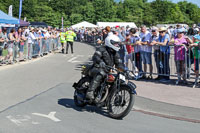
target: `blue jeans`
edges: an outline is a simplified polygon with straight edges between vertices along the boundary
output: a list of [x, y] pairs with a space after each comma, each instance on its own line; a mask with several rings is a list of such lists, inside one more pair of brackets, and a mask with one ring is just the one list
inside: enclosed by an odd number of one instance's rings
[[123, 64], [124, 64], [125, 60], [125, 50], [124, 46], [120, 46], [119, 54]]
[[151, 55], [152, 57], [151, 52], [149, 52], [141, 51], [140, 54], [141, 52], [141, 56], [143, 64], [152, 64], [152, 60]]

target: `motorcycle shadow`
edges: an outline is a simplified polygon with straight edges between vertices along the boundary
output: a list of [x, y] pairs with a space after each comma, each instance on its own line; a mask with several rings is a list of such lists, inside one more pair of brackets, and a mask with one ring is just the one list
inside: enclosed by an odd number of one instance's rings
[[93, 113], [96, 113], [102, 115], [106, 117], [109, 117], [106, 109], [104, 108], [100, 108], [93, 106], [86, 105], [85, 107], [78, 107], [74, 104], [74, 100], [73, 99], [63, 98], [62, 99], [58, 99], [58, 104], [63, 106], [67, 108], [71, 108], [77, 111], [81, 112], [85, 112], [85, 111]]

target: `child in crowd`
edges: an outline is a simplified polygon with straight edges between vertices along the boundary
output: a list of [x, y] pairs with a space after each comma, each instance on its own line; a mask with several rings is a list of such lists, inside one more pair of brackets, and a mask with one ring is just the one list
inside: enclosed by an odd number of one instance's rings
[[194, 63], [194, 68], [196, 77], [195, 82], [193, 86], [194, 89], [198, 84], [199, 72], [199, 68], [200, 54], [200, 35], [196, 35], [193, 37], [193, 41], [194, 43], [189, 46], [192, 47], [193, 47]]
[[131, 62], [133, 68], [133, 58], [132, 60], [133, 56], [133, 48], [131, 44], [131, 38], [130, 40], [131, 36], [129, 35], [127, 35], [126, 38], [125, 42], [127, 51], [127, 53], [125, 57], [125, 64], [128, 69], [129, 59]]

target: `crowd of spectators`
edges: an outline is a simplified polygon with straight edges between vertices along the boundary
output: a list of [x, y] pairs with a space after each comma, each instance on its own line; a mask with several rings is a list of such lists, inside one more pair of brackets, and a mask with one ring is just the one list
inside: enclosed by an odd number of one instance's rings
[[[77, 35], [76, 41], [85, 42], [100, 45], [104, 45], [104, 41], [107, 36], [111, 33], [117, 35], [122, 42], [120, 46], [120, 50], [119, 53], [122, 61], [126, 67], [130, 67], [129, 66], [130, 61], [133, 67], [132, 69], [135, 73], [137, 79], [151, 79], [158, 80], [165, 83], [170, 82], [170, 67], [175, 67], [176, 69], [177, 79], [176, 83], [177, 85], [181, 83], [188, 84], [187, 80], [190, 76], [190, 71], [194, 70], [196, 77], [194, 86], [196, 86], [198, 82], [199, 74], [199, 69], [200, 49], [199, 45], [200, 37], [200, 31], [198, 26], [194, 25], [191, 27], [185, 27], [181, 25], [177, 24], [176, 27], [171, 26], [157, 27], [147, 27], [144, 25], [139, 28], [123, 27], [118, 26], [114, 27], [98, 28], [88, 28], [74, 29]], [[153, 79], [153, 66], [157, 67], [156, 68], [156, 73], [157, 77]], [[173, 58], [175, 64], [169, 64]], [[192, 64], [194, 65], [194, 69], [192, 68]], [[147, 69], [149, 70], [147, 73]]]
[[[96, 28], [87, 28], [73, 29], [76, 34], [77, 35], [75, 39], [76, 41], [85, 42], [92, 44], [99, 45], [104, 45], [104, 41], [106, 37], [110, 34], [114, 34], [118, 36], [122, 42], [120, 46], [119, 54], [123, 63], [127, 68], [131, 66], [134, 73], [136, 79], [151, 79], [158, 80], [161, 82], [170, 82], [170, 77], [171, 75], [170, 70], [172, 66], [176, 68], [177, 79], [176, 83], [177, 85], [181, 83], [188, 84], [187, 80], [190, 76], [191, 69], [192, 71], [193, 69], [196, 76], [194, 86], [198, 85], [199, 72], [200, 46], [199, 48], [200, 34], [200, 28], [194, 24], [193, 27], [185, 27], [181, 25], [176, 25], [176, 27], [168, 26], [160, 27], [147, 27], [144, 25], [139, 28], [132, 28], [128, 26], [124, 27], [117, 26], [115, 27], [110, 27], [108, 26], [104, 28], [100, 27]], [[4, 65], [5, 61], [11, 64], [17, 59], [20, 61], [25, 61], [24, 53], [25, 47], [25, 41], [26, 43], [26, 49], [28, 49], [28, 59], [32, 59], [33, 55], [42, 56], [43, 42], [38, 40], [47, 40], [50, 38], [56, 39], [55, 45], [59, 43], [58, 42], [61, 30], [55, 29], [49, 27], [47, 28], [19, 27], [17, 30], [13, 28], [8, 32], [7, 28], [0, 27], [0, 63]], [[51, 51], [49, 47], [49, 42], [46, 42], [45, 48], [47, 53]], [[6, 56], [3, 56], [3, 51], [7, 51]], [[174, 60], [174, 64], [170, 64], [170, 60]], [[153, 67], [155, 67], [156, 72], [153, 72]], [[153, 77], [153, 74], [157, 75], [157, 78]], [[194, 69], [190, 66], [194, 65]]]
[[47, 28], [39, 28], [27, 27], [11, 28], [0, 27], [0, 64], [12, 64], [16, 61], [22, 61], [26, 60], [26, 58], [24, 54], [25, 52], [27, 55], [28, 59], [32, 59], [33, 56], [37, 57], [38, 56], [43, 56], [43, 54], [44, 48], [46, 53], [51, 52], [50, 45], [49, 47], [50, 42], [46, 40], [53, 39], [55, 39], [55, 44], [58, 44], [58, 39], [60, 31], [61, 30], [54, 29], [49, 27]]

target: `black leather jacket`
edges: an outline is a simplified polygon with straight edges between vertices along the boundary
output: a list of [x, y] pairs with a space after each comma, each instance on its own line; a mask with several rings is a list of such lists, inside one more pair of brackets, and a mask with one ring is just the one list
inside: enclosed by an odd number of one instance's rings
[[[120, 57], [119, 53], [115, 51], [108, 47], [104, 46], [101, 46], [97, 48], [95, 53], [94, 54], [92, 59], [93, 61], [94, 67], [100, 68], [100, 65], [98, 65], [102, 62], [103, 62], [108, 66], [113, 67], [115, 65], [116, 68], [120, 68], [120, 69], [124, 70], [124, 65], [123, 65], [121, 60]], [[109, 69], [105, 69], [106, 72], [108, 72], [111, 70]]]

